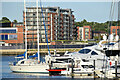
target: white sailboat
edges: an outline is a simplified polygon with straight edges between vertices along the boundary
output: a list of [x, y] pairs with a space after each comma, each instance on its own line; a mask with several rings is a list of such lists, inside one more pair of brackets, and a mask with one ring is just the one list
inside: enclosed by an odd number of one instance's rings
[[[23, 59], [17, 62], [12, 62], [14, 63], [9, 64], [9, 66], [11, 70], [11, 71], [15, 72], [28, 73], [47, 73], [49, 72], [45, 69], [49, 69], [49, 65], [45, 63], [40, 63], [40, 59], [39, 48], [39, 33], [38, 18], [38, 0], [36, 1], [37, 7], [37, 36], [38, 40], [37, 38], [38, 46], [38, 53], [37, 51], [38, 55], [38, 60], [32, 59], [28, 59], [27, 54], [27, 31], [26, 22], [26, 18], [25, 19], [25, 41], [26, 53], [24, 53], [25, 59]], [[25, 17], [26, 17], [26, 12], [25, 0], [24, 1], [24, 5]]]

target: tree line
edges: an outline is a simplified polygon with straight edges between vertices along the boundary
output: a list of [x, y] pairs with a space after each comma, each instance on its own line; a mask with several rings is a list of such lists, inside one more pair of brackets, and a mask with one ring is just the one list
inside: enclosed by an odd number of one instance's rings
[[[84, 19], [83, 21], [79, 22], [75, 22], [75, 26], [83, 27], [84, 26], [91, 26], [93, 31], [101, 31], [108, 32], [109, 30], [109, 28], [107, 27], [114, 26], [120, 26], [120, 21], [107, 21], [103, 23], [93, 22], [88, 22], [88, 21]], [[0, 23], [10, 23], [11, 21], [6, 17], [2, 17], [2, 20], [1, 18]], [[13, 20], [14, 23], [17, 23], [17, 20]]]
[[80, 27], [87, 26], [91, 26], [93, 31], [101, 31], [108, 32], [110, 28], [110, 26], [120, 26], [120, 21], [107, 21], [103, 23], [93, 22], [88, 22], [88, 21], [84, 19], [83, 21], [79, 22], [75, 22], [75, 25]]
[[[0, 23], [11, 23], [11, 21], [6, 17], [2, 17], [2, 20], [1, 18]], [[14, 23], [17, 23], [17, 20], [13, 20]]]

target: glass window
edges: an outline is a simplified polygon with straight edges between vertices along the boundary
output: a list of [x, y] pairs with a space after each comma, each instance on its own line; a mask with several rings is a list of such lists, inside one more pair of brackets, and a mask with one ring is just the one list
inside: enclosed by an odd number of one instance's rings
[[6, 30], [0, 30], [0, 33], [16, 33], [16, 29], [11, 29], [13, 30], [9, 29], [4, 29]]
[[9, 40], [17, 40], [17, 35], [9, 35]]
[[1, 35], [1, 40], [4, 40], [4, 35]]
[[116, 43], [107, 43], [103, 45], [108, 45], [112, 46]]
[[8, 40], [8, 35], [5, 35], [5, 40]]
[[117, 30], [117, 35], [120, 35], [119, 32], [120, 30], [118, 28]]
[[8, 35], [0, 35], [0, 40], [8, 40]]
[[24, 64], [24, 61], [22, 61], [21, 64]]
[[85, 32], [88, 32], [89, 30], [89, 28], [85, 28]]
[[115, 33], [117, 31], [114, 29], [113, 28], [112, 33]]
[[99, 55], [94, 51], [92, 51], [91, 55]]
[[94, 68], [94, 66], [92, 65], [82, 65], [83, 68]]
[[33, 13], [33, 16], [35, 16], [35, 13]]
[[88, 49], [83, 49], [79, 51], [79, 53], [86, 54], [87, 54], [92, 50]]

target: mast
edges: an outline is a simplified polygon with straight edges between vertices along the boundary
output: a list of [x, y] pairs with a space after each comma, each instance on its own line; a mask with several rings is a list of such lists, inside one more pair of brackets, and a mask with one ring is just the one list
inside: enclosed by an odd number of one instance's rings
[[27, 33], [26, 20], [26, 5], [25, 0], [24, 1], [24, 7], [25, 19], [25, 50], [26, 52], [25, 57], [27, 60]]
[[38, 49], [38, 63], [40, 61], [40, 57], [39, 50], [39, 30], [38, 17], [38, 0], [36, 0], [36, 6], [37, 4], [36, 8], [37, 7], [36, 11], [37, 9], [37, 37]]
[[41, 13], [42, 13], [43, 23], [45, 31], [46, 40], [48, 49], [48, 53], [50, 57], [51, 54], [50, 53], [48, 42], [48, 39], [46, 29], [44, 17], [42, 7], [41, 0], [40, 1]]
[[[119, 14], [120, 10], [120, 0], [118, 3], [118, 34], [119, 38], [118, 42], [119, 45], [120, 40], [120, 25], [119, 27], [120, 23], [119, 25], [120, 19], [120, 14], [119, 16], [120, 12]], [[118, 49], [120, 49], [120, 44], [119, 46], [118, 44]]]

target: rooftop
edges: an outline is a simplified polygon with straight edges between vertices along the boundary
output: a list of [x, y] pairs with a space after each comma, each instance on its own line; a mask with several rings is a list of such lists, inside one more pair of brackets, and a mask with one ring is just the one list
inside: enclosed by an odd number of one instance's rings
[[[42, 7], [44, 9], [53, 9], [58, 10], [56, 9], [60, 8], [60, 10], [70, 12], [68, 11], [72, 9], [63, 9], [59, 7]], [[36, 7], [26, 7], [26, 9], [36, 9]], [[40, 10], [42, 8], [40, 7], [39, 7]], [[72, 10], [72, 12], [73, 12], [73, 11]]]

